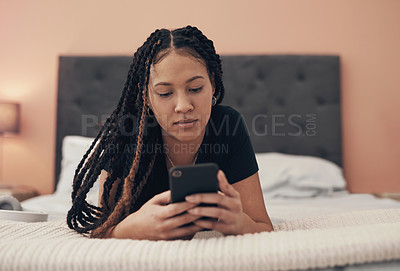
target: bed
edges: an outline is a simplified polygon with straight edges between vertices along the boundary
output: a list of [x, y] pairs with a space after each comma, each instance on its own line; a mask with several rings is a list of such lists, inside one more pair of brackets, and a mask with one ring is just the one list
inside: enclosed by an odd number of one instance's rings
[[[223, 104], [231, 106], [238, 110], [245, 119], [256, 155], [265, 204], [276, 231], [225, 237], [214, 231], [197, 233], [192, 240], [162, 241], [109, 240], [90, 239], [71, 230], [66, 226], [65, 217], [70, 205], [72, 178], [77, 164], [103, 122], [116, 104], [121, 91], [131, 58], [123, 56], [89, 57], [61, 56], [59, 60], [55, 190], [53, 194], [36, 197], [22, 202], [24, 210], [43, 211], [49, 213], [48, 222], [30, 223], [6, 220], [0, 220], [0, 270], [246, 270], [400, 270], [400, 202], [389, 199], [380, 199], [368, 194], [352, 194], [347, 191], [342, 166], [340, 95], [340, 58], [333, 55], [236, 55], [222, 57], [226, 95]], [[89, 203], [97, 204], [98, 181], [88, 196]]]

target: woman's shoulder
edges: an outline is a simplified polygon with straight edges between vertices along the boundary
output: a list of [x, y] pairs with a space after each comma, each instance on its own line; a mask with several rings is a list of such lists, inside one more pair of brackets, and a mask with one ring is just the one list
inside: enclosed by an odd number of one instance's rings
[[208, 129], [211, 129], [211, 132], [215, 133], [216, 136], [220, 138], [222, 137], [233, 136], [236, 134], [238, 129], [242, 129], [243, 125], [243, 119], [238, 111], [231, 107], [226, 105], [215, 105], [212, 110], [210, 121]]

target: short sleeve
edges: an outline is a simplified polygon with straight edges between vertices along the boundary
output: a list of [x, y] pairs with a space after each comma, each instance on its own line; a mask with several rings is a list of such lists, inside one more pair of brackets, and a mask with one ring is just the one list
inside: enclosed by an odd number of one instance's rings
[[252, 175], [258, 171], [258, 166], [249, 135], [245, 122], [243, 118], [238, 112], [234, 111], [230, 119], [230, 134], [228, 139], [229, 145], [228, 158], [226, 164], [226, 170], [225, 174], [228, 180], [231, 184], [242, 180]]

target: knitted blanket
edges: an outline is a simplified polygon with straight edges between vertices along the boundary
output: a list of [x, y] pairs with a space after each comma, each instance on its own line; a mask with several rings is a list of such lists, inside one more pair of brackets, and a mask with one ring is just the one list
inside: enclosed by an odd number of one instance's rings
[[192, 240], [162, 241], [148, 241], [105, 239], [91, 239], [76, 233], [68, 228], [64, 221], [35, 223], [28, 223], [0, 220], [0, 270], [80, 270], [84, 271], [97, 270], [286, 270], [334, 267], [340, 265], [348, 265], [400, 259], [400, 209], [381, 209], [377, 210], [359, 211], [297, 220], [275, 225], [275, 231], [234, 236], [223, 236], [219, 233], [211, 231], [198, 233]]

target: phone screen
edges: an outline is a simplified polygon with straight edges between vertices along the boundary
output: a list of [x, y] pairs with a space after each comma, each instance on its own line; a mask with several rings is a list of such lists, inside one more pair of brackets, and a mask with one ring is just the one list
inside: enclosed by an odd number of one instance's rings
[[[218, 182], [217, 175], [219, 168], [217, 164], [213, 163], [204, 163], [202, 164], [198, 164], [191, 166], [179, 166], [171, 168], [169, 172], [169, 182], [171, 193], [171, 203], [173, 203], [185, 201], [185, 197], [188, 195], [200, 193], [218, 193]], [[199, 206], [212, 207], [217, 206], [216, 204], [201, 203]], [[187, 226], [192, 225], [192, 223], [189, 223], [182, 226]], [[200, 231], [206, 231], [210, 229], [204, 229]]]
[[171, 193], [171, 201], [172, 203], [185, 201], [185, 196], [198, 193], [217, 193], [218, 189], [218, 183], [217, 174], [219, 168], [217, 164], [213, 163], [204, 163], [202, 164], [198, 164], [191, 166], [179, 166], [171, 168], [169, 172], [169, 182]]

